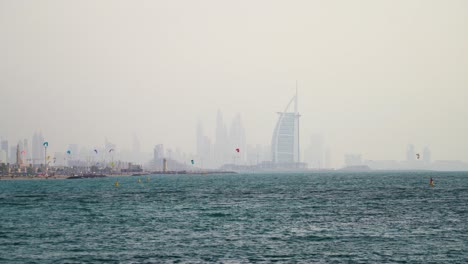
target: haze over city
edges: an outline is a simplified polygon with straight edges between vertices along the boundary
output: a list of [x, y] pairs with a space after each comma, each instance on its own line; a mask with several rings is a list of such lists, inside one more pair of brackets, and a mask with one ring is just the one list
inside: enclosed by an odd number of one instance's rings
[[196, 153], [196, 132], [198, 121], [203, 123], [205, 132], [214, 142], [217, 111], [221, 111], [228, 126], [236, 115], [240, 113], [248, 145], [270, 145], [278, 114], [294, 95], [298, 83], [298, 104], [301, 117], [301, 149], [308, 148], [312, 134], [323, 134], [325, 144], [331, 151], [331, 162], [334, 167], [343, 166], [343, 154], [360, 153], [367, 159], [404, 160], [407, 144], [414, 144], [420, 152], [426, 146], [430, 147], [433, 160], [467, 160], [468, 108], [465, 103], [468, 93], [468, 37], [466, 13], [468, 5], [465, 1], [206, 1], [0, 1], [0, 137], [8, 139], [12, 145], [40, 130], [50, 145], [51, 151], [66, 151], [70, 143], [90, 148], [103, 145], [106, 138], [120, 149], [131, 149], [134, 136], [138, 138], [142, 151], [150, 153], [157, 143], [191, 153]]
[[0, 0], [0, 262], [10, 263], [419, 263], [467, 263], [468, 173], [468, 0], [196, 0]]

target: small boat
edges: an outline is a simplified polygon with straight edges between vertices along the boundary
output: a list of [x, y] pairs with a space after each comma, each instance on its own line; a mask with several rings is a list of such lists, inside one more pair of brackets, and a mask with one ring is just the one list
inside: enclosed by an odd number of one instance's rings
[[136, 173], [131, 175], [132, 176], [146, 176], [151, 174], [145, 173]]
[[66, 178], [69, 179], [77, 179], [94, 178], [102, 178], [107, 177], [106, 175], [102, 174], [84, 174], [80, 175], [76, 175]]

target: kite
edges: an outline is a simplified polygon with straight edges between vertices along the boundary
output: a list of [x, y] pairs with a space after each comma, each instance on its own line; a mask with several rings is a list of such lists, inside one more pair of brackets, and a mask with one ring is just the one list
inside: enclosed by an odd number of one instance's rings
[[234, 149], [237, 150], [235, 151], [239, 153], [240, 151], [240, 149], [239, 148]]
[[113, 149], [111, 149], [108, 151], [110, 153], [115, 150]]
[[44, 147], [48, 147], [49, 143], [48, 142], [44, 142], [43, 145]]
[[71, 155], [71, 150], [67, 150], [67, 154], [70, 155]]
[[420, 160], [420, 154], [416, 154], [418, 160], [419, 158]]
[[94, 151], [97, 155], [98, 151], [97, 148], [96, 150], [95, 148]]
[[191, 162], [192, 166], [194, 164], [194, 160], [192, 158]]

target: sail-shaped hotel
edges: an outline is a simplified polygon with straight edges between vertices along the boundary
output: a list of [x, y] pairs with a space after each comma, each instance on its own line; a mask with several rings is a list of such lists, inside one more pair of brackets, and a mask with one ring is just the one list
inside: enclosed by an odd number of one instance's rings
[[[272, 160], [274, 164], [287, 164], [300, 163], [299, 121], [300, 116], [298, 112], [298, 99], [297, 88], [296, 90], [296, 94], [289, 102], [283, 112], [278, 112], [278, 119], [273, 134], [271, 146], [272, 146]], [[292, 103], [295, 107], [291, 110]]]

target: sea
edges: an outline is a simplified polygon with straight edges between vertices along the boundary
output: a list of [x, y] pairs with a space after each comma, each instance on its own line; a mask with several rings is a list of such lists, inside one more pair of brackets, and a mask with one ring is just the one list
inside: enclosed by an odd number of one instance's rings
[[[111, 177], [94, 179], [62, 180], [0, 180], [0, 263], [273, 263], [468, 263], [468, 172], [396, 172], [354, 172], [336, 171], [331, 172], [188, 175], [155, 175], [135, 177]], [[435, 187], [429, 186], [430, 177], [434, 179]]]

